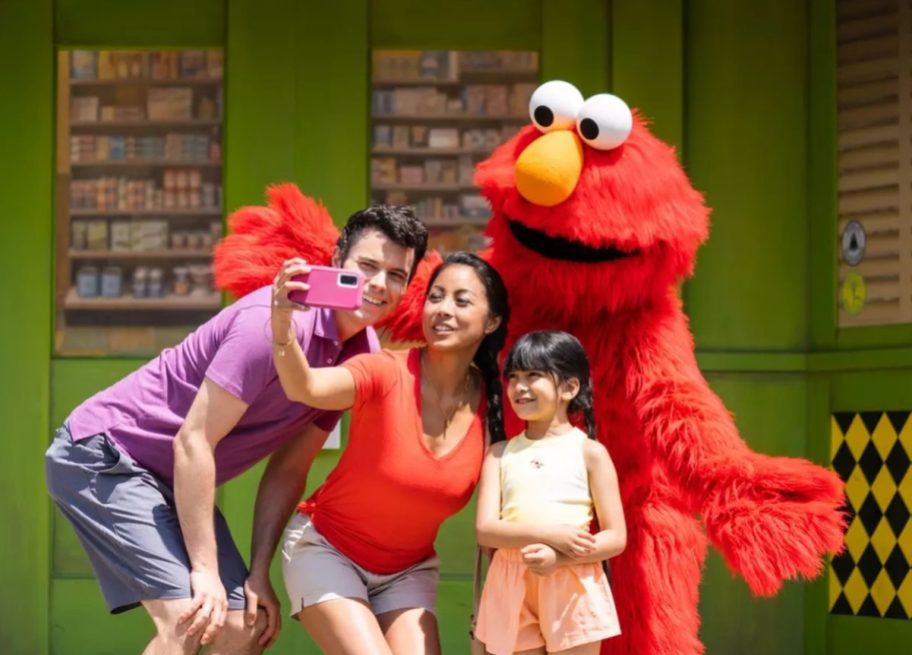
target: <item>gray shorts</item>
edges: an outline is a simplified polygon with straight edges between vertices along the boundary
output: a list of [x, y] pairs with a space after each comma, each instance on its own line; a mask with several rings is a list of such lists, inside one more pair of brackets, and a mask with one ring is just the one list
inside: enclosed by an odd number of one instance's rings
[[[101, 434], [77, 441], [72, 440], [66, 426], [58, 429], [45, 457], [46, 481], [53, 500], [73, 526], [97, 577], [109, 610], [118, 613], [137, 607], [142, 601], [190, 598], [189, 562], [175, 508], [172, 490]], [[245, 608], [244, 584], [247, 570], [221, 513], [215, 509], [215, 525], [220, 575], [228, 594], [229, 609], [236, 610]]]
[[343, 598], [359, 599], [368, 603], [375, 615], [403, 609], [422, 608], [435, 614], [436, 596], [439, 573], [439, 559], [434, 556], [402, 571], [390, 574], [378, 574], [365, 570], [342, 554], [317, 531], [306, 514], [295, 513], [286, 529], [282, 553], [283, 577], [290, 600], [292, 617], [308, 606]]

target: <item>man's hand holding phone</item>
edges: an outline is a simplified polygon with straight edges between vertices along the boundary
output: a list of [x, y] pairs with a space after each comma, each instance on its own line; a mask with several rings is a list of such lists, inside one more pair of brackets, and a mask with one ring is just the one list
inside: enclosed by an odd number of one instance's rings
[[294, 278], [298, 276], [308, 276], [312, 268], [302, 258], [293, 258], [285, 261], [273, 281], [271, 321], [273, 338], [274, 343], [283, 347], [296, 337], [293, 327], [293, 319], [292, 314], [295, 309], [305, 311], [310, 308], [291, 299], [290, 295], [296, 292], [306, 292], [311, 287], [308, 283]]

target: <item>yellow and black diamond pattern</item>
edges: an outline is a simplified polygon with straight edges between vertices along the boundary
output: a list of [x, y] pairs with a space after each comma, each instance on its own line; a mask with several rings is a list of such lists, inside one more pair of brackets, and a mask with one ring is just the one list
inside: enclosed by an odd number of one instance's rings
[[912, 508], [912, 424], [909, 410], [880, 412], [836, 412], [831, 419], [831, 444], [832, 466], [846, 484], [849, 524], [845, 537], [845, 551], [831, 561], [829, 579], [829, 605], [831, 614], [908, 619], [912, 617], [912, 524], [909, 519]]

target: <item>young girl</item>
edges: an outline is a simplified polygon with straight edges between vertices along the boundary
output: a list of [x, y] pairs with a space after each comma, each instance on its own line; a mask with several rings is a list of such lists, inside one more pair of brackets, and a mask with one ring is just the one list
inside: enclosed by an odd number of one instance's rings
[[[615, 470], [606, 448], [596, 441], [589, 364], [580, 342], [568, 333], [553, 331], [532, 332], [520, 338], [508, 355], [503, 372], [508, 381], [507, 396], [518, 417], [526, 422], [526, 431], [508, 442], [493, 443], [486, 457], [480, 483], [476, 526], [479, 545], [497, 549], [489, 568], [474, 633], [492, 655], [560, 653], [578, 655], [598, 654], [600, 641], [621, 633], [602, 562], [621, 553], [626, 545], [626, 529]], [[569, 416], [582, 414], [589, 435], [570, 424]], [[594, 510], [601, 530], [593, 536], [589, 530]]]

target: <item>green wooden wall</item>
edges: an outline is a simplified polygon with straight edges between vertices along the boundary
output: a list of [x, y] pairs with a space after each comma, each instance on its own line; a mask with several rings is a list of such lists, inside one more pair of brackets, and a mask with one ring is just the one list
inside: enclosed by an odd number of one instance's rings
[[[261, 202], [266, 184], [289, 179], [324, 201], [338, 221], [368, 202], [369, 48], [524, 48], [541, 50], [542, 77], [570, 79], [587, 95], [611, 89], [652, 119], [654, 131], [677, 147], [692, 179], [714, 209], [711, 239], [699, 254], [696, 276], [684, 289], [703, 371], [734, 414], [744, 437], [756, 450], [828, 460], [830, 411], [912, 407], [912, 327], [835, 329], [835, 88], [833, 6], [827, 1], [615, 0], [433, 2], [429, 0], [338, 0], [334, 3], [287, 0], [162, 0], [125, 3], [114, 0], [7, 0], [0, 2], [0, 89], [9, 101], [0, 102], [0, 180], [0, 219], [7, 228], [0, 261], [0, 283], [8, 308], [0, 327], [0, 357], [9, 372], [0, 383], [0, 410], [6, 419], [6, 455], [0, 465], [0, 515], [16, 536], [0, 539], [0, 567], [7, 583], [0, 595], [0, 643], [4, 653], [78, 654], [138, 652], [152, 631], [141, 611], [110, 618], [70, 528], [55, 518], [44, 490], [41, 457], [52, 430], [79, 401], [142, 363], [131, 359], [51, 359], [54, 47], [224, 47], [226, 51], [225, 191], [228, 208]], [[773, 600], [757, 600], [711, 555], [702, 589], [703, 639], [710, 655], [735, 652], [821, 655], [887, 651], [912, 640], [912, 627], [902, 622], [828, 616], [826, 582], [791, 583]], [[471, 514], [468, 510], [444, 526], [439, 546], [444, 564], [439, 607], [446, 652], [463, 653], [470, 592]], [[219, 499], [243, 550], [247, 545], [258, 468], [223, 488]], [[276, 653], [315, 652], [301, 629], [287, 620]], [[315, 465], [310, 486], [319, 482], [336, 459], [325, 452]]]
[[50, 513], [43, 481], [43, 451], [48, 439], [48, 412], [50, 385], [48, 372], [51, 338], [52, 269], [51, 260], [53, 80], [52, 7], [49, 0], [8, 0], [0, 5], [0, 97], [0, 180], [0, 220], [6, 237], [0, 241], [0, 286], [6, 306], [0, 324], [0, 360], [4, 371], [0, 389], [0, 416], [4, 416], [4, 455], [0, 460], [0, 511], [6, 536], [0, 539], [0, 577], [8, 583], [0, 594], [0, 651], [21, 654], [38, 654], [47, 652], [49, 581]]

